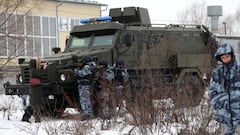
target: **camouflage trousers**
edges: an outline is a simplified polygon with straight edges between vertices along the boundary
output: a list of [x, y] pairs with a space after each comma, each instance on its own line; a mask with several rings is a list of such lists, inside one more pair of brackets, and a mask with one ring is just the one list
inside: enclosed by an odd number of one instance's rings
[[22, 103], [22, 107], [24, 111], [26, 110], [29, 104], [28, 100], [29, 98], [29, 96], [27, 95], [21, 95]]
[[86, 116], [89, 115], [87, 116], [91, 115], [92, 110], [91, 106], [90, 95], [90, 85], [83, 85], [79, 84], [78, 86], [79, 96], [79, 100], [83, 114], [84, 115]]
[[123, 89], [123, 87], [121, 84], [120, 86], [116, 86], [115, 90], [116, 88], [116, 99], [117, 107], [121, 106], [123, 98], [123, 91], [122, 93]]
[[124, 107], [123, 100], [124, 96], [123, 98], [123, 85], [118, 85], [120, 86], [116, 86], [115, 90], [116, 88], [116, 95], [115, 93], [116, 101], [116, 105], [118, 108], [118, 113], [120, 116], [123, 115], [124, 111]]
[[104, 88], [106, 89], [102, 89], [100, 92], [99, 99], [100, 99], [99, 104], [100, 102], [100, 107], [99, 109], [101, 117], [105, 118], [109, 118], [115, 115], [116, 113], [116, 103], [114, 98], [114, 94], [108, 89], [110, 88]]

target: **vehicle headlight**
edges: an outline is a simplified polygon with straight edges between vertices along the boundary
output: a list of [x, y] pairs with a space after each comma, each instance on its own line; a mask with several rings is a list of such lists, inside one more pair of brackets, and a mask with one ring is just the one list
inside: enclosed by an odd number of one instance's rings
[[61, 74], [60, 77], [60, 78], [61, 81], [65, 81], [66, 79], [66, 75], [65, 74]]
[[53, 100], [54, 99], [54, 95], [50, 95], [49, 94], [48, 99]]
[[21, 75], [20, 74], [19, 78], [18, 78], [20, 83], [23, 83], [23, 76]]
[[23, 83], [23, 76], [21, 74], [17, 74], [16, 77], [17, 84], [18, 83]]

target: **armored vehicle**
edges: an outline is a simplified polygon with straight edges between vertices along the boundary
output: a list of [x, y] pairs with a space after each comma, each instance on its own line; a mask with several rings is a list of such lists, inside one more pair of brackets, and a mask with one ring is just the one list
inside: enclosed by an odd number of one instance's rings
[[[42, 75], [43, 81], [43, 89], [47, 103], [50, 108], [64, 109], [65, 107], [77, 105], [78, 101], [78, 92], [77, 88], [76, 77], [73, 72], [74, 69], [81, 67], [81, 61], [84, 56], [89, 55], [97, 62], [103, 59], [107, 60], [112, 66], [118, 58], [124, 60], [127, 69], [129, 73], [131, 84], [129, 88], [127, 99], [130, 99], [138, 93], [143, 93], [151, 89], [155, 98], [172, 98], [176, 105], [193, 106], [199, 104], [204, 93], [206, 84], [207, 84], [213, 63], [212, 58], [213, 52], [215, 52], [216, 44], [209, 31], [204, 25], [183, 25], [171, 24], [167, 25], [159, 24], [157, 25], [151, 24], [147, 9], [139, 7], [127, 7], [123, 8], [118, 8], [110, 9], [109, 16], [96, 18], [85, 19], [81, 20], [82, 25], [73, 26], [68, 39], [66, 39], [66, 45], [65, 49], [62, 53], [59, 48], [52, 48], [55, 54], [41, 59], [41, 65], [47, 61], [49, 65], [47, 73]], [[5, 84], [5, 90], [7, 95], [15, 95], [28, 94], [29, 88], [29, 61], [25, 59], [19, 59], [21, 71], [19, 78], [18, 84]]]

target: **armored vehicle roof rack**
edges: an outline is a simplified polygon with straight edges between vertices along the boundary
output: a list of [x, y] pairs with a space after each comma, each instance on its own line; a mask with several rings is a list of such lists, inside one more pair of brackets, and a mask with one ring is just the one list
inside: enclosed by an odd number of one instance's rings
[[123, 8], [123, 11], [122, 8], [116, 8], [110, 9], [109, 16], [113, 17], [112, 18], [112, 21], [118, 21], [120, 23], [132, 25], [137, 26], [151, 26], [151, 23], [150, 18], [148, 12], [149, 11], [145, 8], [137, 7], [127, 7]]

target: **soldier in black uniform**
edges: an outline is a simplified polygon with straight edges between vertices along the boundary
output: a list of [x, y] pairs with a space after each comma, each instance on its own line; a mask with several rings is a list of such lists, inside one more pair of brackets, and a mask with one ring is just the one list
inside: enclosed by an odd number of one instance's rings
[[46, 71], [48, 64], [49, 63], [45, 63], [43, 68], [44, 70], [41, 70], [40, 63], [40, 59], [34, 60], [36, 59], [32, 59], [31, 61], [30, 59], [30, 65], [29, 63], [30, 69], [30, 104], [25, 111], [25, 112], [22, 118], [22, 121], [30, 122], [29, 120], [33, 114], [34, 118], [35, 116], [35, 122], [39, 122], [41, 121], [40, 117], [43, 110], [43, 102], [44, 102], [42, 90], [41, 81], [41, 73]]

